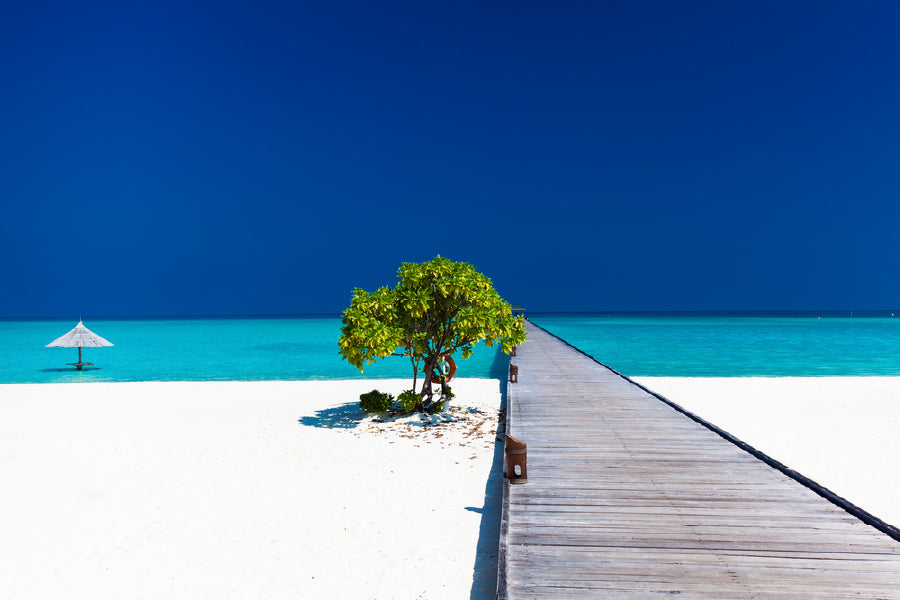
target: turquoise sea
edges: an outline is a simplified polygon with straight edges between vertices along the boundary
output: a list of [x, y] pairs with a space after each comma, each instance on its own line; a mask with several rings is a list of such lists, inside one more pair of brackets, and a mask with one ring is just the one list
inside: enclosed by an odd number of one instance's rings
[[551, 314], [531, 316], [531, 320], [580, 349], [628, 376], [692, 376], [715, 377], [754, 376], [900, 376], [900, 313], [883, 312], [854, 312], [655, 314]]
[[[318, 380], [369, 378], [412, 378], [412, 367], [407, 358], [391, 357], [366, 367], [363, 374], [340, 358], [337, 345], [341, 324], [340, 316], [286, 317], [219, 317], [201, 318], [83, 319], [87, 328], [115, 345], [111, 347], [83, 349], [83, 360], [95, 364], [80, 372], [65, 364], [78, 360], [77, 348], [44, 347], [77, 325], [77, 320], [0, 320], [0, 383], [37, 383], [109, 381]], [[458, 363], [459, 377], [505, 378], [508, 359], [495, 349], [480, 346], [472, 358]]]
[[[336, 347], [341, 322], [339, 316], [84, 319], [87, 327], [116, 345], [111, 348], [84, 348], [84, 359], [96, 365], [80, 373], [65, 364], [77, 360], [77, 349], [44, 347], [75, 326], [77, 320], [0, 320], [0, 383], [37, 383], [99, 381], [303, 380], [412, 377], [408, 360], [396, 356], [367, 367], [363, 375], [341, 360]], [[771, 376], [900, 375], [900, 318], [889, 313], [844, 313], [574, 314], [531, 314], [531, 321], [629, 376]], [[471, 360], [459, 362], [459, 377], [505, 378], [507, 359], [498, 350], [479, 347]]]

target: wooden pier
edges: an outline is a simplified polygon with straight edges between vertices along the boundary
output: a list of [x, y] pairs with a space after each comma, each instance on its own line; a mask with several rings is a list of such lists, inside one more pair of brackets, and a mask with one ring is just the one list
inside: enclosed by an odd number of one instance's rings
[[900, 599], [900, 543], [703, 425], [529, 322], [528, 339], [511, 362], [518, 366], [518, 383], [508, 384], [507, 432], [527, 444], [527, 484], [505, 485], [497, 596], [502, 600], [583, 598], [826, 599]]

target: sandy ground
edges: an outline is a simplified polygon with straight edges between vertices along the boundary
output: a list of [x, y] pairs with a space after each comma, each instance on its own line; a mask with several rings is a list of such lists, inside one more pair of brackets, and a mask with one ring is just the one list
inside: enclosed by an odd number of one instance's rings
[[894, 526], [900, 526], [900, 382], [900, 377], [714, 378], [662, 378], [642, 377], [635, 380], [693, 413], [716, 425]]
[[358, 395], [375, 387], [396, 394], [409, 385], [408, 381], [136, 383], [1, 385], [0, 395], [0, 598], [187, 599], [260, 598], [445, 599], [494, 598], [500, 493], [499, 446], [495, 446], [501, 386], [497, 380], [454, 380], [458, 421], [427, 427], [419, 420], [380, 424], [357, 409]]
[[[409, 381], [143, 383], [0, 385], [0, 598], [218, 598], [488, 599], [494, 597], [500, 492], [498, 430], [499, 381], [462, 379], [454, 382], [456, 421], [432, 426], [413, 418], [383, 423], [357, 409], [358, 395], [375, 387], [397, 394]], [[900, 377], [830, 377], [826, 378], [637, 378], [641, 383], [726, 430], [893, 525], [900, 523]]]

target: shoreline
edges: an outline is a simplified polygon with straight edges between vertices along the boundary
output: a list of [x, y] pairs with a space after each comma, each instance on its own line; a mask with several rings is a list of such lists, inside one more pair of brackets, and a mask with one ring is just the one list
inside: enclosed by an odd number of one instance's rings
[[460, 379], [453, 382], [459, 421], [426, 429], [422, 423], [378, 423], [357, 408], [359, 394], [375, 388], [397, 395], [409, 380], [376, 380], [227, 382], [147, 382], [4, 385], [0, 397], [0, 478], [5, 490], [0, 513], [0, 556], [5, 566], [0, 586], [11, 597], [123, 598], [235, 598], [288, 596], [342, 598], [494, 598], [500, 491], [499, 463], [503, 445], [495, 440], [502, 391], [498, 379]]
[[[0, 382], [0, 390], [5, 386], [78, 386], [127, 384], [131, 385], [174, 384], [270, 384], [285, 383], [290, 384], [305, 383], [314, 384], [369, 383], [376, 386], [380, 383], [384, 383], [385, 391], [393, 392], [394, 387], [398, 391], [409, 388], [412, 379], [395, 377], [375, 378], [351, 377], [338, 379], [325, 378], [317, 379], [199, 379], [120, 381], [106, 380], [88, 381]], [[640, 375], [634, 376], [625, 374], [628, 378], [636, 381], [689, 380], [708, 380], [712, 381], [743, 380], [865, 380], [873, 379], [900, 380], [900, 375], [836, 375], [829, 374], [817, 375], [729, 375], [721, 376], [699, 375], [678, 376], [666, 375]], [[454, 381], [502, 381], [495, 377], [458, 377]], [[417, 382], [417, 387], [421, 387], [421, 374]]]

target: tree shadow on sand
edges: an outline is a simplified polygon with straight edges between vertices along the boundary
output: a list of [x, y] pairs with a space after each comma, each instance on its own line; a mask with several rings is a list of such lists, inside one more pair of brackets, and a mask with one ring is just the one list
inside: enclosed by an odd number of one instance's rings
[[299, 423], [304, 426], [324, 428], [347, 429], [351, 429], [357, 427], [362, 420], [366, 417], [366, 413], [360, 408], [358, 403], [349, 403], [338, 406], [317, 410], [314, 415], [306, 416], [300, 418]]

